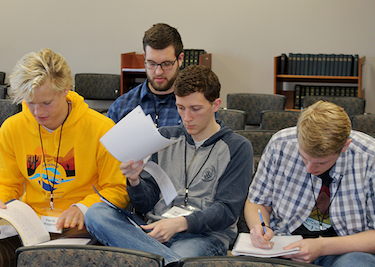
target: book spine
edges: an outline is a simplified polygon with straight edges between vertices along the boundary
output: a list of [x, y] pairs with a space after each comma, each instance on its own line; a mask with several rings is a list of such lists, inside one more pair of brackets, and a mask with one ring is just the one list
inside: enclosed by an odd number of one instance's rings
[[338, 67], [337, 76], [344, 76], [344, 56], [345, 55], [342, 54], [338, 55], [339, 64]]
[[347, 63], [346, 76], [352, 76], [353, 62], [353, 56], [351, 55], [347, 55]]
[[326, 75], [326, 64], [327, 56], [326, 54], [322, 54], [321, 70], [321, 71], [320, 75], [324, 75], [322, 76]]
[[311, 53], [309, 56], [309, 68], [308, 75], [313, 75], [314, 58], [314, 57], [313, 53], [312, 55]]
[[323, 75], [321, 74], [322, 70], [322, 54], [318, 54], [317, 59], [317, 68], [316, 75]]
[[307, 54], [304, 54], [305, 60], [304, 75], [308, 75], [309, 73], [309, 56], [311, 55]]
[[284, 53], [282, 54], [281, 54], [280, 58], [279, 73], [280, 74], [286, 74], [286, 63], [287, 57], [285, 53]]
[[302, 54], [298, 53], [296, 55], [296, 66], [295, 75], [300, 75], [301, 73], [301, 55]]
[[357, 53], [355, 56], [354, 54], [353, 67], [353, 76], [356, 76], [354, 77], [358, 76], [358, 71], [359, 57]]
[[294, 105], [294, 109], [300, 109], [301, 105], [300, 106], [301, 96], [301, 85], [297, 84], [296, 86], [295, 84], [295, 94]]
[[298, 74], [302, 75], [305, 75], [305, 54], [301, 54], [300, 61], [300, 73]]
[[315, 54], [313, 56], [313, 71], [312, 75], [317, 75], [318, 71], [317, 73], [318, 67], [318, 56], [319, 55]]
[[339, 55], [335, 54], [337, 55], [334, 55], [334, 69], [333, 76], [338, 76], [339, 68]]

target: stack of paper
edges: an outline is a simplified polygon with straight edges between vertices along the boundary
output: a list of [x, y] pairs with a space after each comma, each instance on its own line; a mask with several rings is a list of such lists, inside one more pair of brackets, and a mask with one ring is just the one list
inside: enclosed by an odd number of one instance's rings
[[285, 250], [282, 248], [294, 242], [301, 240], [302, 236], [298, 235], [286, 236], [274, 236], [271, 241], [274, 242], [274, 246], [270, 249], [265, 249], [254, 247], [251, 242], [250, 235], [249, 233], [240, 233], [236, 241], [232, 251], [232, 254], [236, 256], [243, 255], [247, 256], [264, 257], [278, 257], [283, 255], [294, 254], [299, 252], [299, 247], [289, 250]]
[[117, 159], [121, 162], [126, 162], [132, 160], [136, 162], [176, 142], [176, 141], [167, 139], [161, 135], [155, 126], [150, 115], [145, 115], [141, 107], [139, 105], [121, 120], [100, 139], [100, 141], [109, 152]]

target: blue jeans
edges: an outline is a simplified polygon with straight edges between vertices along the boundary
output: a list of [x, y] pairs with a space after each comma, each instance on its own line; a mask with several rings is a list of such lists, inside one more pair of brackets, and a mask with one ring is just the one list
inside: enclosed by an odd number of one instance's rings
[[165, 260], [165, 264], [172, 262], [176, 262], [185, 257], [210, 256], [227, 255], [227, 249], [223, 242], [216, 238], [208, 235], [201, 234], [179, 233], [175, 234], [168, 242], [163, 244], [148, 235], [142, 230], [137, 228], [128, 221], [126, 215], [110, 207], [104, 203], [96, 203], [89, 208], [85, 216], [85, 222], [88, 232], [104, 245], [145, 251], [163, 256]]
[[351, 266], [366, 267], [375, 266], [375, 255], [369, 253], [359, 252], [350, 252], [352, 253], [348, 253], [341, 255], [334, 255], [324, 256], [320, 257], [313, 262], [313, 264], [329, 267], [353, 267]]

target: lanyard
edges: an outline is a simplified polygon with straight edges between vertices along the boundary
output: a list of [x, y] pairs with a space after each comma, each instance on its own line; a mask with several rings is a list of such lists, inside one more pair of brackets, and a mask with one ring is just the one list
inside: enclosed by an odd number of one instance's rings
[[184, 202], [185, 206], [186, 207], [188, 203], [188, 194], [189, 188], [192, 183], [202, 169], [205, 164], [210, 156], [211, 152], [212, 152], [214, 147], [215, 147], [216, 143], [212, 146], [210, 150], [208, 155], [196, 174], [193, 177], [189, 184], [187, 184], [188, 174], [187, 174], [198, 152], [201, 147], [201, 146], [197, 149], [195, 151], [194, 155], [189, 164], [188, 169], [186, 165], [187, 157], [187, 143], [185, 140], [185, 156], [184, 160], [185, 170], [185, 198]]
[[61, 126], [59, 141], [58, 149], [57, 154], [55, 165], [55, 169], [52, 184], [52, 186], [51, 186], [48, 175], [47, 171], [44, 151], [40, 124], [39, 125], [39, 134], [41, 145], [43, 158], [44, 166], [45, 166], [46, 178], [50, 187], [51, 198], [50, 201], [50, 209], [52, 210], [54, 209], [53, 198], [53, 192], [55, 188], [55, 182], [58, 164], [59, 155], [61, 144], [62, 134], [63, 126], [70, 112], [69, 111], [69, 104], [67, 101], [68, 105], [68, 111], [67, 115], [64, 120]]
[[165, 101], [162, 105], [160, 109], [158, 110], [160, 111], [157, 111], [156, 106], [156, 102], [154, 96], [155, 95], [151, 92], [153, 103], [155, 114], [155, 127], [158, 127], [158, 123], [159, 115], [163, 108], [166, 106], [167, 102], [172, 95], [173, 94], [171, 94], [163, 100], [165, 100]]

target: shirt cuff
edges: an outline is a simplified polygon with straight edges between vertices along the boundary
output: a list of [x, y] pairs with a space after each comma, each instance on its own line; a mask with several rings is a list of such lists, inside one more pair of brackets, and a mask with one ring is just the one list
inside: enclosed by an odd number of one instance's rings
[[88, 208], [87, 206], [81, 203], [78, 203], [71, 205], [71, 207], [75, 206], [79, 208], [85, 217], [86, 211], [87, 213]]

